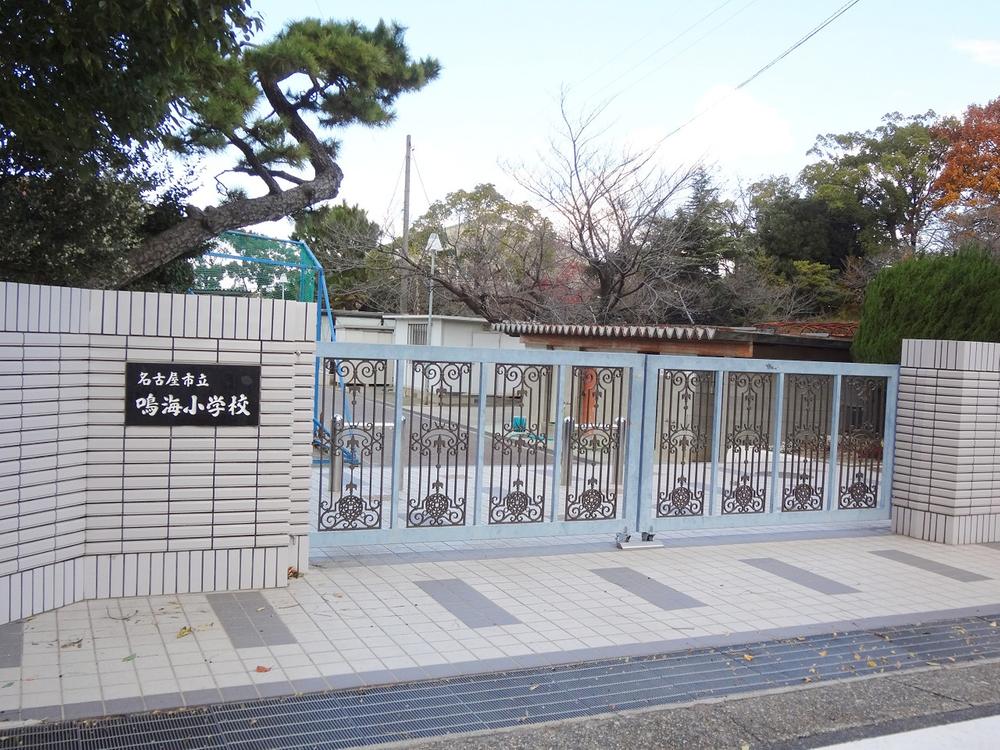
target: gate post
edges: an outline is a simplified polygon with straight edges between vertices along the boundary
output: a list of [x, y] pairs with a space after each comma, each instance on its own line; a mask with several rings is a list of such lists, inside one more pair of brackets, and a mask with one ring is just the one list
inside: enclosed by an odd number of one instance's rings
[[[894, 532], [921, 539], [952, 544], [1000, 542], [1000, 459], [995, 454], [1000, 435], [1000, 343], [929, 340], [904, 340], [902, 346], [895, 442], [895, 469], [892, 485], [892, 525]], [[887, 414], [887, 430], [892, 426]]]

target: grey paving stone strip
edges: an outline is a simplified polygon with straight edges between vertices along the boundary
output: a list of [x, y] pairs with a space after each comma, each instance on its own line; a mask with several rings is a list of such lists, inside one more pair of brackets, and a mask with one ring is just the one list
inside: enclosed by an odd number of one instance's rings
[[0, 668], [15, 668], [22, 666], [23, 650], [23, 621], [17, 621], [0, 626]]
[[686, 594], [655, 580], [636, 570], [625, 567], [591, 569], [592, 573], [663, 610], [673, 610], [705, 606], [703, 603]]
[[834, 580], [799, 567], [774, 558], [751, 558], [741, 560], [741, 562], [799, 585], [827, 595], [837, 595], [853, 593], [859, 593], [859, 590]]
[[512, 625], [521, 623], [518, 619], [460, 579], [435, 579], [415, 582], [417, 586], [430, 596], [440, 605], [470, 628], [480, 628], [501, 625]]
[[244, 648], [292, 644], [297, 641], [270, 604], [259, 592], [239, 592], [208, 594], [207, 598], [221, 625], [235, 648]]
[[973, 572], [899, 550], [887, 549], [885, 550], [871, 550], [871, 554], [875, 555], [949, 578], [961, 582], [973, 582], [991, 580], [989, 577]]

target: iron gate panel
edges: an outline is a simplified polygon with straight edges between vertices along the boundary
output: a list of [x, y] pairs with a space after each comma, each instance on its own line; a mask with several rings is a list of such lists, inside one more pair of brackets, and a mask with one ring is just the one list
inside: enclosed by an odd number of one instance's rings
[[622, 465], [625, 416], [627, 408], [627, 389], [623, 379], [624, 369], [619, 367], [590, 367], [574, 366], [571, 371], [571, 387], [569, 405], [573, 413], [566, 423], [568, 428], [566, 467], [565, 517], [567, 521], [609, 520], [618, 516], [620, 490], [622, 482]]
[[770, 451], [773, 440], [774, 376], [768, 373], [744, 372], [732, 372], [727, 374], [724, 403], [728, 402], [724, 427], [724, 451], [721, 459], [721, 513], [728, 514], [763, 513], [767, 510], [768, 490], [770, 479]]
[[551, 535], [888, 518], [898, 368], [890, 366], [540, 350], [482, 350], [441, 347], [322, 343], [316, 349], [324, 363], [320, 413], [328, 437], [317, 446], [320, 488], [315, 510], [313, 543], [342, 545]]
[[[386, 426], [391, 407], [386, 400], [386, 387], [388, 383], [388, 361], [384, 359], [331, 359], [325, 373], [342, 386], [339, 390], [340, 402], [330, 421], [330, 493], [319, 498], [318, 528], [323, 531], [343, 531], [381, 528], [384, 502], [389, 490], [381, 459], [386, 455]], [[320, 396], [325, 395], [330, 377], [324, 377]]]
[[841, 509], [875, 508], [877, 504], [882, 471], [882, 437], [884, 430], [886, 407], [886, 381], [881, 378], [858, 376], [846, 376], [843, 380], [839, 422], [838, 449], [839, 462], [837, 507]]
[[810, 375], [792, 374], [785, 377], [785, 397], [783, 405], [781, 473], [778, 479], [781, 483], [781, 512], [811, 512], [823, 510], [828, 473], [834, 377], [827, 375]]
[[549, 487], [548, 447], [551, 430], [549, 419], [552, 403], [553, 369], [552, 365], [527, 365], [494, 363], [493, 422], [491, 433], [491, 448], [488, 521], [492, 524], [538, 523], [544, 522], [547, 501], [551, 502]]
[[655, 457], [654, 473], [656, 477], [656, 515], [660, 518], [698, 516], [705, 514], [705, 502], [709, 494], [709, 478], [713, 432], [713, 409], [716, 373], [712, 371], [659, 370], [658, 375], [656, 433], [653, 437]]

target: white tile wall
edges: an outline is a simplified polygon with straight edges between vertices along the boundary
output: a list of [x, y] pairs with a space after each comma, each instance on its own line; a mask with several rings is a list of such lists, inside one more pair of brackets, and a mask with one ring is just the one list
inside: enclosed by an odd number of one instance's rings
[[893, 527], [897, 533], [949, 544], [961, 544], [1000, 541], [1000, 344], [980, 342], [905, 340], [902, 348], [893, 488]]
[[[288, 566], [306, 569], [308, 557], [308, 478], [311, 464], [312, 370], [316, 306], [296, 302], [91, 290], [4, 283], [0, 285], [0, 624], [85, 598], [285, 585]], [[263, 420], [260, 428], [124, 428], [124, 369], [126, 360], [262, 364], [262, 414], [290, 415], [290, 421]]]

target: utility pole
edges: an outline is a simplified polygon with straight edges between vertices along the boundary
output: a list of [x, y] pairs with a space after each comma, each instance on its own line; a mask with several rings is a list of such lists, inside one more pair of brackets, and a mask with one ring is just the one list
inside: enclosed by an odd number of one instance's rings
[[[402, 252], [405, 258], [409, 258], [409, 232], [410, 184], [411, 142], [411, 137], [408, 133], [406, 140], [404, 175], [403, 229], [402, 242]], [[406, 263], [400, 262], [401, 277], [400, 282], [400, 295], [399, 302], [400, 314], [409, 314], [409, 285], [407, 275]]]

